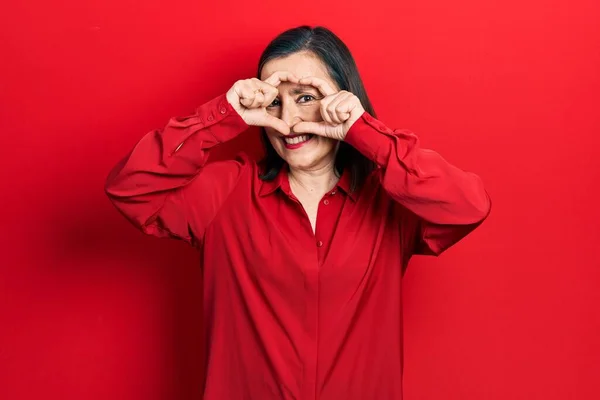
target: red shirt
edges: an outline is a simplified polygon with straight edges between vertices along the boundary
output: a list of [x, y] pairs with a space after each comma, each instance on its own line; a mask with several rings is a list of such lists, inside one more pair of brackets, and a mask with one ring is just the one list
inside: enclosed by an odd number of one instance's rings
[[319, 205], [315, 234], [301, 205], [290, 189], [286, 168], [271, 182], [260, 181], [258, 164], [243, 155], [236, 159], [205, 164], [211, 149], [249, 128], [222, 95], [198, 108], [194, 115], [172, 119], [164, 129], [148, 133], [108, 177], [106, 191], [115, 206], [131, 221], [147, 234], [184, 239], [200, 251], [204, 280], [204, 321], [206, 346], [204, 400], [320, 399], [327, 400], [401, 399], [403, 356], [401, 287], [402, 273], [412, 254], [440, 254], [479, 225], [489, 214], [491, 203], [479, 177], [452, 166], [432, 150], [420, 149], [416, 135], [406, 131], [393, 131], [365, 112], [344, 139], [379, 166], [356, 193], [351, 192], [348, 173], [343, 173], [336, 187], [324, 196]]

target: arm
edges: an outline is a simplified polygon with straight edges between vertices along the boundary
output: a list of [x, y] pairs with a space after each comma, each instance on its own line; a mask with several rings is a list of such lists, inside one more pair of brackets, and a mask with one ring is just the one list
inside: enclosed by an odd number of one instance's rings
[[206, 229], [234, 188], [250, 161], [245, 158], [205, 165], [211, 149], [243, 132], [249, 125], [268, 126], [285, 134], [289, 133], [289, 126], [281, 120], [270, 115], [266, 109], [278, 95], [277, 86], [283, 81], [298, 82], [293, 74], [277, 71], [262, 82], [255, 78], [237, 81], [227, 93], [216, 98], [197, 109], [195, 114], [187, 117], [171, 119], [163, 130], [148, 133], [135, 147], [131, 153], [115, 167], [106, 180], [105, 191], [112, 202], [131, 222], [147, 234], [163, 237], [181, 238], [191, 244], [197, 244], [203, 237]]
[[[160, 237], [174, 237], [192, 243], [203, 234], [204, 230], [234, 187], [245, 165], [246, 160], [235, 160], [205, 165], [211, 149], [243, 132], [248, 126], [228, 102], [224, 94], [196, 109], [196, 114], [182, 118], [172, 118], [164, 129], [147, 133], [124, 160], [115, 166], [106, 180], [105, 190], [109, 198], [119, 211], [137, 227], [146, 233]], [[192, 226], [191, 214], [195, 216], [196, 226]]]
[[491, 201], [479, 177], [472, 173], [463, 171], [449, 163], [437, 153], [431, 150], [421, 148], [417, 136], [405, 130], [391, 130], [366, 112], [351, 126], [344, 139], [380, 167], [380, 177], [383, 188], [396, 202], [407, 210], [406, 217], [417, 220], [407, 225], [415, 227], [418, 238], [414, 254], [423, 254], [438, 255], [470, 233], [488, 217], [491, 207]]
[[298, 83], [315, 86], [324, 96], [320, 101], [320, 111], [323, 122], [301, 121], [294, 125], [293, 130], [297, 133], [312, 133], [333, 139], [347, 142], [380, 167], [379, 173], [382, 186], [396, 203], [406, 212], [401, 213], [403, 231], [417, 238], [413, 253], [438, 255], [472, 231], [487, 217], [491, 208], [491, 201], [478, 176], [461, 170], [447, 162], [438, 154], [430, 150], [420, 148], [418, 138], [410, 132], [398, 130], [393, 131], [367, 113], [356, 95], [344, 90], [338, 91], [326, 80], [316, 77], [303, 77]]

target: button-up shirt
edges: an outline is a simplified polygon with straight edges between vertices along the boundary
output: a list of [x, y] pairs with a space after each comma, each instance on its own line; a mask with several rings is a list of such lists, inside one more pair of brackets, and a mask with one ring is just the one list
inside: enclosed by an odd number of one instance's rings
[[243, 154], [231, 160], [206, 163], [211, 149], [249, 128], [222, 95], [199, 107], [190, 117], [172, 118], [164, 128], [148, 133], [108, 176], [105, 190], [116, 207], [137, 227], [151, 235], [181, 239], [198, 248], [203, 272], [203, 319], [205, 347], [204, 400], [305, 400], [402, 399], [403, 354], [401, 285], [403, 272], [412, 254], [438, 255], [475, 229], [487, 217], [492, 204], [478, 176], [453, 166], [435, 152], [420, 148], [417, 136], [406, 130], [393, 130], [365, 112], [349, 131], [345, 140], [378, 165], [362, 186], [351, 191], [349, 171], [344, 171], [337, 184], [319, 202], [315, 232], [301, 204], [291, 190], [286, 165], [273, 181], [260, 180], [261, 165]]

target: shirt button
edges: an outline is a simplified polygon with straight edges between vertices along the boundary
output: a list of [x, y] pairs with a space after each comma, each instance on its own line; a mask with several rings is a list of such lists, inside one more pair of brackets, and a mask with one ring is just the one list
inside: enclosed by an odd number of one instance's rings
[[336, 193], [337, 192], [333, 191], [332, 190], [331, 195], [335, 195]]
[[324, 200], [324, 204], [327, 205], [329, 204], [329, 200], [325, 199], [327, 200]]
[[323, 246], [323, 242], [319, 240], [316, 244], [317, 244], [317, 247], [322, 247]]
[[221, 108], [220, 111], [221, 114], [225, 114], [226, 113], [226, 109], [225, 108]]
[[215, 118], [211, 115], [209, 115], [207, 119], [209, 121], [211, 121]]

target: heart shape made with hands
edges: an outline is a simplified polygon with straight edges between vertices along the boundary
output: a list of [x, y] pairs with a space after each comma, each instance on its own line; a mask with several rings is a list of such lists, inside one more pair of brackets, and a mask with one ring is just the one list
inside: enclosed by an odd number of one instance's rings
[[[346, 134], [352, 125], [360, 118], [364, 110], [357, 96], [347, 91], [337, 91], [324, 79], [316, 77], [307, 77], [299, 78], [290, 72], [282, 71], [277, 71], [263, 81], [256, 78], [238, 82], [232, 89], [239, 98], [240, 108], [236, 109], [249, 125], [266, 126], [273, 128], [284, 135], [304, 133], [313, 134], [338, 140], [344, 140]], [[288, 82], [315, 87], [324, 97], [319, 100], [322, 122], [301, 121], [290, 127], [282, 120], [268, 113], [265, 108], [279, 96], [278, 86], [283, 82]]]

